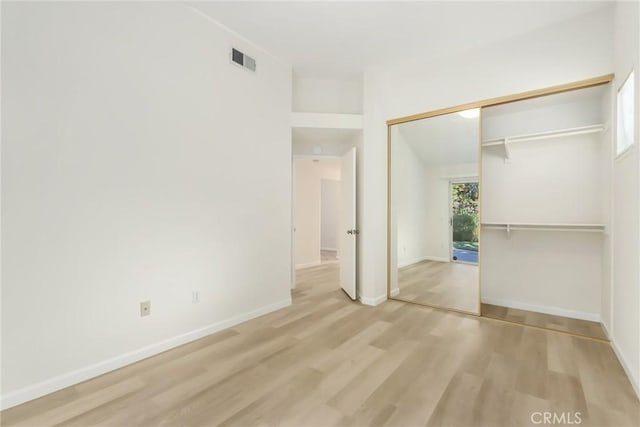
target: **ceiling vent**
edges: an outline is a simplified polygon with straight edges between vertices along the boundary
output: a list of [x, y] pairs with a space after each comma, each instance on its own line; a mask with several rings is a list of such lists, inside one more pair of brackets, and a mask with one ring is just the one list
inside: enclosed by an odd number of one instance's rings
[[256, 68], [256, 64], [255, 59], [232, 47], [231, 54], [231, 61], [235, 64], [253, 72], [255, 72]]

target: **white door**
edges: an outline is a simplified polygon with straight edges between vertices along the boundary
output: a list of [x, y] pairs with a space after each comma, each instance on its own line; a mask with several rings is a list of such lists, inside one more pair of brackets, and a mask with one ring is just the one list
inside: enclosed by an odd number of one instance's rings
[[342, 158], [341, 181], [341, 199], [340, 238], [340, 285], [350, 298], [356, 300], [356, 244], [357, 236], [359, 232], [356, 224], [356, 147], [349, 150]]

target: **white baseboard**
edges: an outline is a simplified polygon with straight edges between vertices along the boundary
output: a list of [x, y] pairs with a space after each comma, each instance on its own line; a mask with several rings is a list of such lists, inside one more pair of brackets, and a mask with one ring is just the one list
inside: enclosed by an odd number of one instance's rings
[[623, 354], [617, 345], [615, 340], [613, 336], [607, 328], [603, 322], [602, 326], [606, 334], [610, 341], [611, 346], [615, 354], [623, 368], [632, 386], [639, 400], [640, 400], [640, 385], [637, 378], [633, 374], [633, 372], [626, 360]]
[[607, 338], [608, 339], [611, 341], [613, 341], [612, 337], [606, 324], [604, 324], [606, 323], [601, 321], [601, 325], [604, 331]]
[[481, 299], [482, 303], [517, 309], [530, 311], [547, 314], [560, 316], [589, 321], [600, 322], [600, 315], [597, 313], [591, 313], [565, 309], [559, 307], [535, 305], [511, 300], [507, 300], [488, 297], [482, 297]]
[[393, 297], [399, 295], [400, 291], [400, 289], [398, 288], [394, 288], [396, 289], [391, 289], [390, 292], [390, 296]]
[[367, 297], [359, 296], [358, 299], [362, 304], [372, 306], [376, 306], [386, 301], [388, 296], [384, 295], [379, 295], [381, 296], [373, 297]]
[[423, 260], [426, 260], [440, 262], [451, 262], [450, 258], [446, 257], [439, 257], [428, 256], [423, 258]]
[[291, 298], [283, 300], [231, 318], [197, 329], [121, 355], [49, 379], [0, 396], [0, 409], [3, 410], [29, 401], [90, 379], [179, 346], [231, 327], [246, 321], [291, 305]]
[[321, 260], [317, 260], [317, 261], [310, 262], [308, 263], [296, 264], [295, 268], [297, 269], [301, 269], [306, 268], [318, 266], [322, 264]]
[[449, 262], [450, 262], [450, 259], [445, 257], [444, 257], [422, 256], [424, 257], [420, 257], [404, 261], [400, 263], [399, 261], [398, 266], [398, 268], [401, 268], [409, 266], [424, 261]]

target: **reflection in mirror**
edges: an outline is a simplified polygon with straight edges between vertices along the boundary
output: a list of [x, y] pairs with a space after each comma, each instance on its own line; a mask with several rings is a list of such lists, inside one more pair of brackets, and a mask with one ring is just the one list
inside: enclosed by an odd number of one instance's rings
[[478, 271], [479, 249], [479, 182], [480, 119], [478, 108], [399, 124], [391, 126], [389, 155], [390, 205], [389, 291], [391, 298], [479, 314], [479, 275]]

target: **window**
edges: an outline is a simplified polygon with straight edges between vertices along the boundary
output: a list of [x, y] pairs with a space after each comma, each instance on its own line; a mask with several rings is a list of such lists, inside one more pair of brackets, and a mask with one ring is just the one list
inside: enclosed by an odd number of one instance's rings
[[634, 84], [634, 72], [632, 71], [623, 84], [618, 93], [617, 98], [617, 154], [619, 155], [630, 147], [634, 142], [634, 117], [635, 113], [634, 102], [635, 95]]

